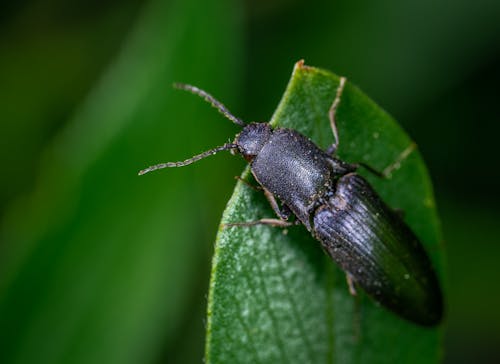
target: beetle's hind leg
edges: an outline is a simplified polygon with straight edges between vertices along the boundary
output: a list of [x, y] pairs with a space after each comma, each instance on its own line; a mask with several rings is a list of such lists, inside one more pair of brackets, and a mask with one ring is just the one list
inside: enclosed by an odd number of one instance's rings
[[335, 98], [329, 110], [329, 114], [330, 124], [332, 131], [334, 139], [334, 143], [327, 148], [326, 151], [327, 154], [332, 155], [336, 152], [337, 148], [338, 148], [339, 142], [338, 132], [336, 124], [336, 112], [338, 107], [340, 103], [341, 97], [346, 81], [346, 77], [341, 77], [339, 81], [339, 85], [338, 85]]
[[359, 341], [361, 333], [361, 313], [360, 296], [358, 296], [356, 289], [356, 282], [351, 274], [346, 273], [346, 281], [348, 286], [349, 294], [353, 297], [354, 301], [354, 305], [352, 327], [352, 337], [355, 342]]
[[357, 296], [357, 292], [356, 290], [355, 283], [354, 279], [351, 274], [347, 273], [346, 274], [346, 281], [348, 286], [349, 292], [352, 296]]

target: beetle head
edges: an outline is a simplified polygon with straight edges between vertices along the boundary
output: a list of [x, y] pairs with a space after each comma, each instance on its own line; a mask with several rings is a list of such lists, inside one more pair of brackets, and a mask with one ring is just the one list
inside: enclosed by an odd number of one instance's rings
[[267, 123], [254, 123], [249, 124], [245, 126], [241, 132], [237, 135], [233, 143], [238, 146], [238, 151], [247, 161], [251, 161], [260, 151], [270, 138], [272, 131], [271, 126]]

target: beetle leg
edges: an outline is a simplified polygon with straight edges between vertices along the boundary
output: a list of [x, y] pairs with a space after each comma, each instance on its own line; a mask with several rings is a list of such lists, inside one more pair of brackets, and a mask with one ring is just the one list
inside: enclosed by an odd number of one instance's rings
[[400, 168], [401, 164], [417, 147], [416, 143], [412, 142], [411, 143], [398, 157], [397, 157], [395, 161], [385, 168], [382, 172], [383, 176], [385, 177], [389, 177], [393, 171]]
[[349, 291], [352, 296], [357, 296], [357, 292], [355, 287], [355, 283], [353, 277], [348, 273], [346, 273], [346, 280], [348, 285]]
[[235, 179], [242, 182], [243, 183], [249, 187], [255, 190], [256, 191], [262, 191], [263, 188], [260, 186], [253, 185], [253, 184], [247, 181], [239, 176], [235, 176]]
[[281, 220], [288, 220], [291, 214], [291, 212], [289, 208], [285, 205], [280, 209], [279, 205], [274, 196], [270, 191], [264, 188], [262, 188], [265, 196], [266, 198], [270, 204], [273, 210], [276, 214]]
[[386, 178], [387, 176], [384, 172], [384, 171], [381, 172], [367, 164], [363, 162], [360, 162], [352, 164], [356, 166], [356, 170], [358, 167], [362, 167], [371, 173], [375, 175], [380, 178]]
[[388, 166], [382, 171], [378, 171], [369, 165], [362, 162], [354, 163], [353, 165], [358, 167], [362, 167], [364, 168], [373, 174], [381, 178], [390, 178], [391, 173], [395, 170], [399, 169], [402, 162], [416, 149], [416, 145], [413, 141], [396, 159], [395, 161]]
[[260, 185], [256, 186], [236, 175], [235, 178], [245, 184], [249, 187], [257, 191], [263, 191], [266, 198], [270, 204], [273, 210], [276, 214], [281, 220], [288, 220], [292, 213], [288, 206], [284, 205], [280, 208], [278, 203], [271, 192], [266, 189]]
[[346, 81], [346, 77], [341, 77], [339, 81], [339, 85], [337, 89], [335, 98], [329, 110], [329, 115], [330, 123], [334, 138], [334, 143], [327, 148], [326, 153], [332, 156], [336, 151], [338, 147], [339, 143], [338, 131], [336, 125], [335, 115], [338, 107], [340, 103], [341, 95], [343, 91]]
[[360, 337], [361, 329], [360, 330], [361, 322], [360, 302], [360, 298], [357, 294], [355, 283], [354, 279], [352, 275], [346, 272], [346, 280], [348, 287], [350, 295], [354, 297], [354, 307], [352, 327], [353, 335], [353, 341], [358, 342]]
[[235, 176], [236, 179], [244, 183], [251, 188], [258, 191], [263, 191], [266, 198], [270, 204], [273, 210], [280, 219], [268, 218], [263, 218], [255, 221], [241, 222], [229, 223], [221, 225], [224, 227], [232, 227], [236, 226], [245, 227], [259, 225], [268, 225], [276, 227], [289, 227], [295, 225], [301, 225], [299, 220], [292, 221], [294, 222], [286, 221], [291, 217], [292, 213], [288, 206], [284, 205], [280, 208], [279, 205], [274, 196], [270, 191], [261, 186], [256, 186], [238, 176]]
[[291, 222], [279, 219], [268, 218], [264, 218], [255, 221], [243, 222], [229, 223], [223, 224], [223, 227], [248, 227], [258, 225], [269, 225], [275, 227], [284, 227], [282, 228], [298, 225], [297, 221], [295, 221]]
[[225, 227], [242, 226], [268, 225], [276, 227], [283, 227], [283, 228], [301, 224], [299, 220], [291, 221], [293, 222], [287, 221], [292, 214], [291, 210], [285, 204], [280, 208], [275, 198], [271, 192], [263, 187], [260, 186], [259, 189], [263, 190], [264, 194], [266, 197], [275, 213], [278, 215], [279, 219], [269, 218], [265, 218], [254, 221], [230, 223], [224, 224]]

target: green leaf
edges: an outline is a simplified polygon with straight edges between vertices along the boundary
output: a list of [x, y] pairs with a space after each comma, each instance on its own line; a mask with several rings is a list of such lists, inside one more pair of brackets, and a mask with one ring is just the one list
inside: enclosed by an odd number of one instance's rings
[[[208, 363], [432, 363], [440, 361], [442, 329], [421, 327], [406, 321], [387, 311], [359, 290], [356, 298], [350, 297], [343, 272], [322, 252], [319, 243], [312, 238], [302, 226], [285, 230], [267, 226], [245, 227], [225, 227], [221, 226], [216, 243], [209, 294], [206, 357]], [[410, 145], [411, 140], [389, 115], [351, 84], [347, 82], [337, 114], [340, 143], [338, 153], [342, 159], [351, 162], [364, 162], [379, 170], [391, 164]], [[365, 174], [385, 201], [391, 206], [405, 211], [405, 219], [423, 242], [437, 269], [441, 273], [441, 238], [430, 179], [419, 152], [414, 150], [386, 180]], [[333, 140], [327, 114], [340, 79], [335, 75], [323, 70], [305, 66], [300, 61], [296, 66], [284, 95], [271, 121], [271, 125], [297, 129], [325, 149]], [[266, 217], [275, 217], [262, 194], [239, 182], [227, 206], [221, 223], [251, 221]], [[249, 179], [248, 167], [242, 176]]]

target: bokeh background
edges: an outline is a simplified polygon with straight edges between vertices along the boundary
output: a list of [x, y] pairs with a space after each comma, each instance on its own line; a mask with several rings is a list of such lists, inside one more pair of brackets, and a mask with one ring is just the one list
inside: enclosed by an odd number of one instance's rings
[[393, 115], [418, 143], [433, 179], [447, 247], [448, 313], [444, 348], [446, 363], [491, 363], [500, 361], [500, 205], [498, 161], [500, 58], [500, 4], [497, 0], [413, 1], [385, 0], [308, 0], [207, 1], [201, 0], [23, 0], [1, 2], [0, 18], [0, 363], [201, 363], [203, 355], [205, 307], [213, 243], [219, 219], [245, 161], [221, 154], [193, 166], [137, 178], [137, 170], [155, 162], [183, 159], [231, 139], [238, 129], [197, 98], [170, 88], [173, 81], [193, 83], [213, 93], [245, 120], [268, 121], [282, 94], [295, 61], [304, 58], [307, 63], [345, 75]]

